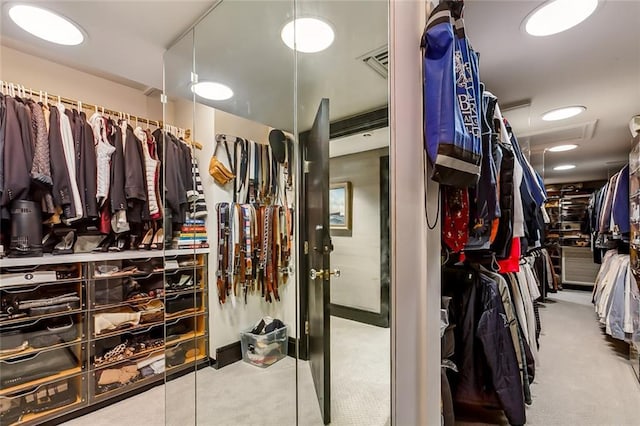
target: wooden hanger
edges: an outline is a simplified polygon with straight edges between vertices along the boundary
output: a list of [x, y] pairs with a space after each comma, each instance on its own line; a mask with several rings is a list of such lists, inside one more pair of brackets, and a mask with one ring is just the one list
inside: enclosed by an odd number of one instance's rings
[[203, 149], [203, 145], [199, 142], [190, 140], [191, 134], [191, 133], [190, 129], [186, 129], [185, 131], [184, 129], [184, 138], [185, 142], [186, 142], [197, 149], [201, 150]]

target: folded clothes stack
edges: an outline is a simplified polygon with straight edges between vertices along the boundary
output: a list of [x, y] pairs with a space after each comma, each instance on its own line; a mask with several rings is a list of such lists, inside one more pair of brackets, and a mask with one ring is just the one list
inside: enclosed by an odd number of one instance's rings
[[100, 370], [96, 375], [97, 379], [96, 388], [96, 393], [100, 394], [120, 388], [124, 386], [144, 379], [156, 375], [164, 373], [165, 369], [165, 357], [164, 353], [159, 353], [148, 358], [135, 362], [119, 365], [116, 367]]
[[205, 248], [209, 247], [206, 228], [205, 225], [205, 221], [201, 219], [187, 219], [183, 225], [178, 235], [177, 242], [177, 246], [179, 249], [192, 248]]

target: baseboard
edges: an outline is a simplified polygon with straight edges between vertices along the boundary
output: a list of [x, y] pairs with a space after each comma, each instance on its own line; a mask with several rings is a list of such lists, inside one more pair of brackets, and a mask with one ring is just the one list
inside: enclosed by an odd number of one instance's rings
[[341, 305], [331, 304], [330, 307], [330, 311], [331, 315], [346, 319], [347, 319], [389, 329], [389, 319], [387, 315], [381, 314]]
[[242, 356], [241, 345], [240, 340], [235, 342], [227, 345], [216, 349], [216, 363], [212, 366], [216, 369], [219, 369], [236, 362], [242, 360]]
[[299, 340], [294, 337], [290, 336], [288, 338], [288, 356], [295, 358], [296, 358], [296, 356], [298, 341]]
[[572, 284], [568, 283], [563, 283], [562, 286], [563, 289], [575, 290], [579, 290], [583, 291], [592, 292], [594, 287], [593, 285]]

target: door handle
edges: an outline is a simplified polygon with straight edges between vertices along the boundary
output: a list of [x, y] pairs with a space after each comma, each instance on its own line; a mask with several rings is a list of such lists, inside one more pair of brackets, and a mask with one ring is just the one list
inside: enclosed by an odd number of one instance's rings
[[323, 279], [322, 278], [328, 279], [328, 278], [333, 275], [337, 278], [341, 276], [341, 271], [338, 269], [334, 269], [333, 271], [327, 270], [321, 270], [323, 269], [318, 270], [311, 268], [309, 276], [311, 280], [315, 280], [317, 278]]

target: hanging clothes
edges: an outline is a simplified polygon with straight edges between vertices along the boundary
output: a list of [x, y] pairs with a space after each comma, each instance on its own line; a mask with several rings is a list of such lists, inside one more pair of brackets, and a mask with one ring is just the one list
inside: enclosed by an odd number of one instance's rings
[[66, 168], [68, 172], [71, 191], [71, 198], [74, 208], [75, 215], [71, 216], [65, 215], [65, 223], [69, 224], [82, 218], [83, 216], [83, 206], [78, 185], [78, 179], [75, 159], [76, 155], [74, 139], [70, 121], [63, 104], [59, 103], [56, 107], [59, 113], [61, 139]]
[[[475, 186], [479, 179], [482, 154], [479, 108], [479, 83], [477, 75], [477, 57], [474, 52], [469, 52], [462, 19], [451, 12], [448, 3], [441, 3], [432, 12], [429, 18], [422, 38], [423, 60], [424, 143], [429, 159], [434, 166], [432, 179], [443, 184], [459, 187]], [[458, 30], [454, 33], [454, 21]]]

